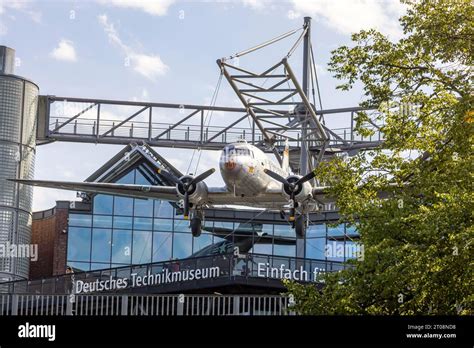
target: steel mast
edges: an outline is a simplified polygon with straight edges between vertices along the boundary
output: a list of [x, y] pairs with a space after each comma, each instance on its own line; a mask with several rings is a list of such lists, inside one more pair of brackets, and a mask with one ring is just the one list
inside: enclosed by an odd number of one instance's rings
[[[309, 101], [309, 78], [310, 51], [311, 29], [311, 17], [304, 17], [304, 22], [305, 32], [303, 44], [303, 55], [302, 88], [305, 95]], [[305, 175], [308, 171], [308, 154], [307, 131], [308, 122], [307, 118], [308, 112], [306, 109], [303, 116], [304, 118], [301, 124], [301, 137], [300, 168], [300, 174]]]

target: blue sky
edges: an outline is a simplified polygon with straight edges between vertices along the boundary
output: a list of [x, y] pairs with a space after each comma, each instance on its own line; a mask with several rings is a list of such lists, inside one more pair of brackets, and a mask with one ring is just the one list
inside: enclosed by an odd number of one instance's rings
[[[0, 4], [0, 44], [14, 48], [19, 59], [16, 74], [29, 78], [40, 86], [40, 93], [60, 96], [115, 99], [197, 104], [209, 104], [219, 73], [215, 60], [253, 46], [302, 25], [304, 15], [312, 16], [312, 42], [314, 46], [324, 109], [357, 105], [361, 99], [360, 87], [345, 93], [335, 90], [337, 83], [326, 70], [331, 51], [340, 45], [349, 43], [350, 33], [363, 28], [375, 27], [396, 40], [401, 35], [397, 20], [404, 8], [395, 0], [305, 0], [282, 1], [275, 0], [193, 1], [165, 0], [155, 1], [118, 0], [100, 1], [21, 1], [3, 0]], [[57, 143], [37, 148], [36, 178], [60, 180], [83, 180], [109, 158], [120, 150], [120, 146]], [[240, 66], [269, 66], [282, 59], [297, 37], [292, 37], [270, 48], [241, 58]], [[51, 208], [57, 199], [74, 199], [75, 193], [35, 188], [34, 210]], [[157, 149], [184, 172], [190, 151], [181, 150]], [[238, 105], [235, 96], [224, 80], [216, 105]], [[202, 156], [199, 172], [217, 165], [218, 152], [207, 152]], [[301, 65], [301, 49], [292, 56], [292, 65], [299, 73]], [[217, 173], [208, 182], [219, 186], [221, 182]]]

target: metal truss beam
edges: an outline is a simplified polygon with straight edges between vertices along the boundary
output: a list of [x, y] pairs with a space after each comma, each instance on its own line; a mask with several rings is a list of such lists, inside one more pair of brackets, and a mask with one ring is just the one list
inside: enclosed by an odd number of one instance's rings
[[[258, 106], [248, 106], [258, 117], [256, 123], [245, 108], [159, 103], [47, 96], [40, 96], [38, 116], [37, 144], [45, 144], [56, 141], [87, 143], [112, 144], [146, 143], [151, 146], [190, 149], [200, 148], [204, 150], [220, 150], [228, 143], [243, 139], [269, 153], [281, 154], [287, 138], [292, 153], [296, 156], [301, 147], [301, 120], [292, 112], [282, 109], [268, 109]], [[323, 126], [329, 137], [325, 150], [326, 154], [367, 149], [379, 146], [383, 141], [383, 134], [374, 126], [376, 134], [370, 138], [363, 138], [354, 131], [354, 113], [368, 109], [357, 107], [313, 111], [317, 117], [323, 114], [327, 117], [343, 117], [351, 126], [343, 129], [331, 129]], [[308, 151], [315, 156], [320, 155], [322, 139], [317, 128], [310, 125], [307, 129], [311, 142]], [[269, 144], [258, 126], [257, 121], [273, 142]], [[213, 116], [212, 122], [206, 122], [205, 114], [216, 112]], [[125, 110], [120, 116], [115, 114], [117, 110]]]

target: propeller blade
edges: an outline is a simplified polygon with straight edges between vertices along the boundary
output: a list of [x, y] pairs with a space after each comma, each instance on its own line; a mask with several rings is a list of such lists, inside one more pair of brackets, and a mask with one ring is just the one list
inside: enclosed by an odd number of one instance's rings
[[316, 170], [313, 170], [298, 180], [295, 184], [295, 186], [302, 184], [312, 179], [316, 176]]
[[157, 173], [161, 175], [167, 179], [175, 184], [179, 184], [180, 182], [179, 180], [167, 171], [161, 168], [158, 168], [157, 171]]
[[189, 219], [189, 208], [190, 204], [189, 199], [189, 195], [187, 191], [186, 190], [184, 197], [184, 204], [183, 211], [184, 219], [187, 220]]
[[215, 169], [213, 168], [210, 169], [202, 173], [196, 177], [192, 179], [192, 180], [189, 184], [189, 186], [193, 186], [192, 185], [202, 181], [204, 180], [215, 172]]
[[268, 169], [264, 169], [264, 172], [271, 177], [276, 180], [285, 185], [289, 185], [288, 181], [284, 178], [278, 174]]

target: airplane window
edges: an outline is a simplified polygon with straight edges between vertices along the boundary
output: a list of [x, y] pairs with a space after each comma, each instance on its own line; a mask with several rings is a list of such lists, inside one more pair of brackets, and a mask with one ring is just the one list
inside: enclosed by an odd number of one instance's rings
[[236, 148], [233, 146], [228, 146], [225, 151], [228, 157], [229, 156], [234, 156], [232, 155], [241, 156], [251, 156], [251, 153], [249, 149], [245, 148]]
[[245, 148], [237, 148], [236, 150], [236, 154], [242, 156], [250, 156], [250, 153], [249, 149]]

